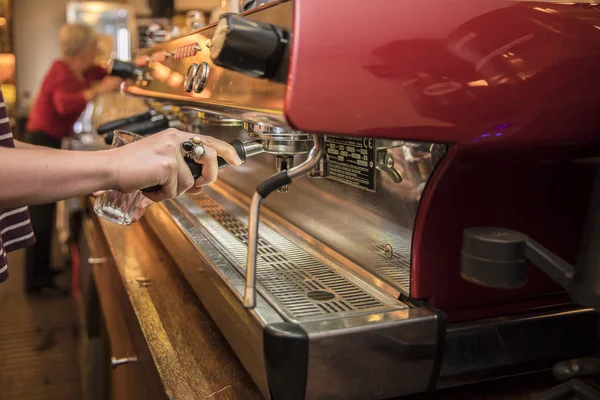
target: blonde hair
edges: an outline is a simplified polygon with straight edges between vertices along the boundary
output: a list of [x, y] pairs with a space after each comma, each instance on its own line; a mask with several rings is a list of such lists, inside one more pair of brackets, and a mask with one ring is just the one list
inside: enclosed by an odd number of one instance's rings
[[96, 42], [97, 38], [94, 30], [88, 26], [83, 24], [64, 24], [59, 31], [59, 37], [61, 52], [63, 56], [76, 56], [87, 49]]

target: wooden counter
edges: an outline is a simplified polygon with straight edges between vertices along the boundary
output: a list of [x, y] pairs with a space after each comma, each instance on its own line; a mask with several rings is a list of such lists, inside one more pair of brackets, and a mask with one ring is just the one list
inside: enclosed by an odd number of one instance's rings
[[143, 221], [124, 227], [97, 219], [92, 211], [84, 221], [83, 233], [88, 239], [90, 258], [94, 264], [91, 268], [113, 358], [136, 357], [137, 361], [112, 369], [111, 387], [112, 398], [134, 399], [163, 398], [178, 399], [257, 399], [262, 398], [254, 384], [214, 323], [160, 243]]

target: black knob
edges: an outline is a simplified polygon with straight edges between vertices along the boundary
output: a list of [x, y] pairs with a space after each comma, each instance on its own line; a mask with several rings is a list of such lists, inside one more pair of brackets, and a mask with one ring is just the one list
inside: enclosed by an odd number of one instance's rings
[[107, 70], [108, 74], [112, 76], [116, 76], [125, 79], [134, 79], [139, 75], [140, 71], [135, 68], [133, 64], [119, 60], [111, 59], [108, 64]]
[[461, 252], [461, 276], [466, 280], [481, 286], [506, 289], [513, 289], [523, 287], [527, 282], [526, 259], [527, 237], [519, 232], [501, 228], [487, 227], [474, 227], [463, 230], [463, 244]]
[[266, 23], [253, 20], [233, 14], [224, 14], [216, 27], [211, 42], [211, 58], [216, 65], [255, 77], [262, 78], [270, 78], [275, 75], [280, 66], [289, 35], [279, 27]]

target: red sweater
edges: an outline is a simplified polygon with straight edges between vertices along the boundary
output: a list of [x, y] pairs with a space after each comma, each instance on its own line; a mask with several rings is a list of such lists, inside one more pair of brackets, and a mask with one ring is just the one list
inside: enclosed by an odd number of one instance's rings
[[105, 70], [98, 66], [92, 67], [85, 72], [85, 82], [79, 80], [65, 62], [57, 59], [53, 64], [44, 79], [40, 92], [31, 112], [27, 126], [27, 130], [31, 132], [42, 132], [57, 138], [68, 136], [73, 132], [73, 126], [85, 108], [87, 103], [83, 95], [84, 91], [89, 88], [92, 82], [103, 79], [107, 74]]

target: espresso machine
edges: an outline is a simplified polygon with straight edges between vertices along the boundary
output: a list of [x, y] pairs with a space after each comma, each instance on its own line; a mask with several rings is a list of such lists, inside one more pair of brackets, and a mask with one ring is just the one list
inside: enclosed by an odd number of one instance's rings
[[[132, 63], [112, 61], [110, 73], [128, 79], [126, 93], [146, 99], [151, 111], [103, 127], [103, 133], [119, 127], [150, 135], [169, 126], [230, 141], [247, 158], [241, 167], [221, 169], [218, 181], [197, 197], [184, 196], [152, 206], [144, 217], [179, 267], [266, 399], [383, 399], [552, 368], [557, 361], [595, 355], [599, 319], [589, 296], [575, 296], [553, 272], [522, 252], [529, 237], [564, 264], [574, 265], [580, 256], [590, 199], [598, 171], [600, 84], [600, 7], [588, 3], [490, 0], [379, 1], [376, 7], [339, 0], [248, 2], [242, 15], [226, 14], [215, 24], [139, 51]], [[496, 242], [506, 229], [514, 235], [506, 247]]]

